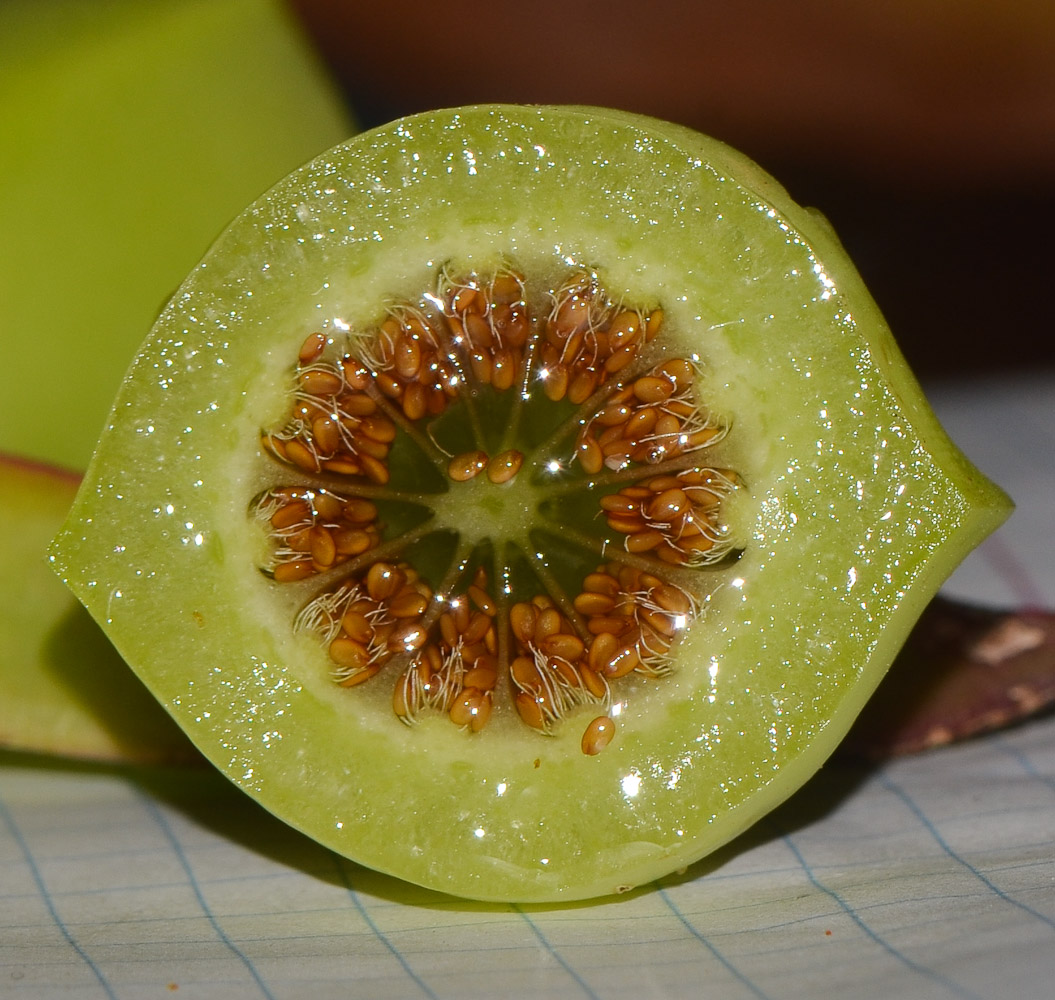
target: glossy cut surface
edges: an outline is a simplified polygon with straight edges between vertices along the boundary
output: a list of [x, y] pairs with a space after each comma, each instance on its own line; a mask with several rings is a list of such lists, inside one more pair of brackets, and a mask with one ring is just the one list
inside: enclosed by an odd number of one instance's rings
[[[51, 552], [57, 570], [200, 749], [236, 783], [287, 822], [363, 864], [454, 894], [500, 900], [577, 899], [613, 893], [681, 868], [725, 843], [790, 794], [822, 764], [874, 689], [922, 608], [964, 554], [1008, 515], [1008, 499], [969, 465], [935, 421], [867, 291], [822, 219], [798, 206], [759, 168], [713, 140], [665, 123], [596, 109], [480, 107], [408, 118], [337, 147], [283, 181], [233, 223], [166, 307], [124, 383], [72, 514]], [[700, 359], [696, 391], [730, 426], [707, 460], [736, 470], [744, 483], [723, 509], [739, 556], [708, 567], [702, 611], [677, 646], [673, 674], [661, 683], [636, 682], [620, 696], [616, 738], [600, 754], [584, 756], [578, 724], [543, 737], [502, 714], [474, 735], [445, 724], [402, 725], [390, 711], [390, 693], [335, 687], [322, 651], [290, 628], [304, 593], [277, 585], [257, 568], [259, 541], [245, 510], [274, 475], [259, 440], [288, 405], [291, 364], [311, 330], [373, 323], [393, 298], [417, 298], [449, 262], [483, 268], [508, 259], [542, 283], [570, 264], [596, 270], [611, 296], [664, 309], [664, 351]]]

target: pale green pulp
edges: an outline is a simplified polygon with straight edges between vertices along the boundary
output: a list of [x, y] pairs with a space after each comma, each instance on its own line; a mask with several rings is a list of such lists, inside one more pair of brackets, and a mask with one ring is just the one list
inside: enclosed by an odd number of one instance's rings
[[[235, 221], [166, 307], [124, 385], [71, 517], [52, 549], [56, 568], [199, 747], [237, 783], [287, 822], [363, 864], [454, 894], [505, 900], [575, 899], [609, 893], [668, 874], [725, 843], [798, 787], [824, 761], [882, 676], [919, 611], [963, 555], [1008, 515], [1008, 499], [969, 465], [936, 423], [859, 278], [828, 230], [753, 165], [718, 143], [671, 125], [599, 110], [487, 107], [413, 117], [340, 146], [289, 177]], [[548, 739], [516, 725], [507, 706], [481, 734], [468, 735], [442, 720], [407, 729], [387, 709], [391, 688], [344, 691], [330, 682], [323, 652], [289, 625], [306, 591], [274, 584], [256, 569], [258, 542], [246, 505], [275, 475], [258, 448], [258, 433], [285, 412], [290, 364], [305, 334], [338, 320], [354, 326], [375, 321], [390, 297], [419, 296], [446, 262], [487, 265], [510, 257], [542, 286], [569, 263], [596, 268], [611, 295], [665, 309], [664, 350], [701, 358], [700, 396], [733, 427], [706, 460], [738, 470], [745, 481], [727, 515], [743, 548], [741, 559], [708, 570], [703, 614], [679, 648], [676, 675], [662, 682], [632, 681], [618, 689], [616, 741], [595, 758], [578, 749], [584, 718]], [[473, 515], [449, 499], [445, 522]]]

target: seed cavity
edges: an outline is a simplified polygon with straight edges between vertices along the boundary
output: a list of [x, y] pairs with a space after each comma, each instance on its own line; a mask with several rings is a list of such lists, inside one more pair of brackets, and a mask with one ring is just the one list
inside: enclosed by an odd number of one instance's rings
[[[706, 570], [729, 558], [733, 547], [721, 516], [723, 500], [743, 485], [738, 472], [702, 460], [731, 431], [729, 422], [715, 417], [699, 394], [704, 361], [665, 351], [662, 308], [630, 306], [610, 298], [596, 272], [572, 271], [544, 298], [531, 291], [520, 269], [504, 263], [489, 273], [446, 268], [419, 302], [393, 302], [375, 325], [309, 332], [295, 349], [289, 413], [281, 424], [259, 435], [275, 482], [249, 505], [267, 543], [260, 567], [278, 585], [324, 587], [307, 600], [293, 624], [326, 649], [335, 684], [353, 688], [382, 673], [390, 678], [394, 716], [411, 727], [433, 714], [470, 733], [481, 733], [494, 719], [517, 720], [529, 730], [556, 736], [569, 718], [583, 713], [582, 753], [596, 755], [615, 739], [613, 686], [662, 679], [673, 671], [675, 644], [700, 616], [712, 585]], [[489, 504], [490, 490], [517, 488], [501, 517], [524, 516], [506, 538], [459, 540], [466, 525], [428, 525], [430, 503], [438, 494], [472, 490], [473, 504]], [[547, 497], [583, 497], [611, 535], [603, 536]], [[441, 528], [455, 540], [445, 549], [432, 540]], [[550, 428], [542, 441], [532, 427]], [[546, 548], [562, 557], [552, 566]], [[404, 508], [421, 510], [408, 521]], [[426, 469], [433, 485], [420, 485]]]

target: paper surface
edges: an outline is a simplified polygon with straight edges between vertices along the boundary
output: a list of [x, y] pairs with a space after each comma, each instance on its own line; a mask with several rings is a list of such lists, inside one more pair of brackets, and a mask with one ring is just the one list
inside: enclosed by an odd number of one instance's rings
[[[415, 888], [348, 863], [284, 826], [213, 774], [94, 769], [0, 756], [0, 997], [16, 1000], [176, 997], [224, 1000], [330, 998], [813, 998], [817, 997], [1051, 1000], [1055, 982], [1055, 718], [1048, 716], [999, 734], [872, 768], [830, 765], [781, 809], [726, 849], [684, 873], [612, 901], [547, 908], [473, 904]], [[1020, 505], [1013, 519], [965, 563], [945, 590], [949, 595], [998, 606], [1055, 606], [1055, 377], [1040, 376], [966, 386], [933, 387], [931, 397], [954, 438]]]

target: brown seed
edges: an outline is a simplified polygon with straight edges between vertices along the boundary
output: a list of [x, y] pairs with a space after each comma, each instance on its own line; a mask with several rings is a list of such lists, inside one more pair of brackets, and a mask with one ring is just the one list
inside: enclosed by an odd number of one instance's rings
[[627, 675], [641, 666], [640, 656], [635, 643], [623, 647], [614, 654], [603, 668], [604, 676], [611, 678], [617, 678]]
[[403, 396], [402, 405], [403, 411], [408, 420], [415, 421], [421, 419], [427, 411], [427, 391], [425, 385], [419, 382], [412, 382], [407, 386]]
[[340, 399], [339, 407], [343, 413], [353, 417], [365, 417], [377, 412], [377, 404], [374, 399], [362, 392], [355, 392], [348, 394], [344, 394]]
[[670, 523], [684, 513], [689, 507], [688, 497], [682, 489], [672, 488], [662, 492], [649, 505], [649, 515], [652, 520]]
[[389, 635], [386, 644], [388, 649], [394, 652], [408, 652], [418, 649], [423, 646], [427, 638], [426, 630], [416, 621], [404, 621], [396, 626]]
[[364, 646], [368, 646], [373, 635], [373, 627], [368, 619], [361, 612], [348, 609], [343, 615], [341, 621], [341, 626], [347, 637]]
[[346, 677], [338, 679], [338, 684], [344, 687], [351, 687], [356, 686], [368, 680], [377, 674], [381, 668], [381, 664], [376, 664], [355, 672]]
[[368, 571], [365, 580], [366, 588], [371, 598], [376, 601], [383, 601], [390, 597], [402, 588], [406, 580], [405, 574], [398, 568], [382, 561], [373, 564]]
[[428, 605], [428, 600], [416, 591], [412, 589], [404, 589], [392, 598], [387, 605], [389, 613], [397, 619], [419, 617], [423, 615]]
[[479, 609], [487, 615], [493, 617], [496, 613], [497, 609], [487, 592], [480, 586], [473, 584], [468, 589], [468, 596]]
[[383, 461], [387, 459], [390, 446], [386, 443], [374, 439], [358, 433], [355, 437], [355, 448], [356, 452], [359, 457], [368, 456], [378, 461]]
[[510, 665], [510, 675], [515, 684], [519, 689], [534, 692], [540, 691], [542, 687], [541, 676], [533, 659], [525, 656], [519, 656], [514, 659]]
[[474, 732], [479, 732], [486, 725], [491, 713], [491, 701], [489, 695], [482, 691], [472, 688], [465, 688], [456, 698], [449, 712], [452, 722], [459, 726], [467, 726]]
[[311, 498], [311, 504], [317, 517], [332, 523], [341, 518], [343, 511], [343, 505], [341, 499], [336, 495], [323, 491], [315, 491]]
[[340, 376], [330, 371], [315, 369], [310, 369], [301, 373], [298, 380], [302, 391], [311, 395], [320, 396], [334, 396], [341, 390], [343, 380]]
[[337, 554], [337, 550], [333, 537], [327, 529], [319, 524], [310, 529], [310, 549], [313, 561], [318, 567], [327, 568], [333, 564]]
[[577, 448], [576, 455], [584, 471], [589, 475], [595, 475], [603, 469], [603, 454], [596, 439], [587, 432], [580, 440]]
[[562, 400], [567, 395], [569, 380], [569, 373], [566, 367], [561, 364], [548, 365], [543, 380], [543, 390], [548, 399], [555, 402]]
[[496, 484], [503, 484], [509, 481], [515, 476], [522, 466], [524, 457], [521, 451], [511, 448], [492, 457], [487, 466], [487, 474], [490, 481]]
[[608, 594], [590, 591], [584, 591], [577, 595], [573, 602], [575, 609], [581, 614], [588, 616], [607, 615], [615, 606], [615, 599]]
[[636, 553], [652, 550], [665, 541], [663, 534], [657, 530], [646, 530], [630, 534], [626, 537], [624, 544], [627, 552]]
[[273, 528], [279, 530], [290, 527], [301, 522], [310, 520], [311, 509], [306, 501], [300, 499], [283, 505], [270, 517], [270, 523]]
[[658, 332], [662, 324], [664, 316], [662, 309], [657, 309], [648, 315], [645, 331], [646, 341], [651, 341]]
[[462, 633], [462, 640], [465, 644], [470, 645], [477, 643], [483, 640], [486, 635], [488, 630], [492, 627], [491, 618], [481, 610], [473, 614], [467, 628]]
[[579, 670], [583, 685], [590, 695], [599, 700], [604, 699], [608, 694], [609, 688], [601, 675], [589, 666], [580, 664]]
[[624, 515], [636, 514], [639, 510], [640, 502], [637, 498], [631, 498], [620, 492], [602, 497], [600, 501], [601, 508], [608, 512]]
[[615, 722], [607, 716], [601, 716], [591, 721], [584, 732], [581, 743], [582, 750], [584, 754], [592, 756], [597, 754], [610, 744], [615, 734]]
[[492, 302], [497, 303], [507, 304], [523, 300], [523, 289], [520, 278], [513, 273], [497, 274], [490, 287], [490, 295]]
[[480, 314], [473, 312], [466, 315], [464, 321], [465, 330], [472, 347], [479, 349], [490, 348], [494, 342], [493, 332], [488, 322]]
[[589, 669], [602, 673], [619, 648], [619, 642], [615, 635], [609, 632], [601, 632], [596, 634], [590, 645], [587, 661]]
[[298, 560], [278, 564], [274, 569], [272, 574], [275, 581], [280, 583], [291, 582], [307, 578], [316, 572], [311, 561], [307, 560]]
[[405, 333], [397, 339], [393, 355], [395, 370], [402, 379], [408, 380], [416, 377], [421, 367], [422, 356], [418, 340]]
[[365, 436], [382, 443], [390, 443], [395, 439], [396, 433], [395, 423], [383, 416], [370, 416], [359, 423], [358, 430]]
[[474, 351], [469, 354], [470, 367], [475, 378], [482, 384], [490, 384], [492, 380], [492, 361], [490, 353], [479, 351]]
[[331, 533], [338, 553], [343, 556], [354, 556], [369, 550], [375, 543], [369, 534], [363, 530], [344, 528], [334, 528]]
[[370, 501], [362, 498], [354, 497], [345, 501], [343, 515], [345, 520], [355, 524], [362, 524], [374, 521], [377, 517], [378, 511], [376, 505]]
[[677, 615], [684, 615], [690, 612], [692, 605], [690, 597], [678, 587], [671, 584], [664, 583], [654, 589], [651, 595], [652, 600], [667, 611]]
[[597, 385], [598, 379], [598, 373], [590, 369], [584, 369], [575, 374], [568, 385], [567, 394], [568, 399], [574, 404], [580, 404], [590, 397]]
[[607, 632], [617, 636], [623, 633], [631, 624], [631, 619], [624, 616], [594, 616], [587, 623], [588, 630], [595, 636]]
[[488, 456], [484, 451], [479, 450], [466, 452], [455, 456], [448, 462], [448, 475], [454, 482], [467, 482], [476, 476], [488, 466]]
[[615, 350], [631, 344], [636, 340], [641, 332], [642, 327], [640, 318], [637, 313], [629, 310], [624, 310], [614, 318], [608, 331], [610, 343]]
[[518, 713], [526, 725], [542, 731], [545, 727], [545, 719], [542, 708], [542, 703], [534, 696], [521, 690], [516, 697], [516, 706]]
[[286, 457], [299, 467], [307, 471], [318, 471], [319, 466], [318, 461], [314, 453], [296, 438], [285, 442], [285, 449]]
[[614, 577], [607, 573], [601, 572], [596, 572], [585, 575], [583, 582], [583, 590], [595, 593], [601, 593], [611, 595], [618, 593], [619, 589], [619, 582]]
[[620, 371], [633, 361], [636, 354], [636, 347], [632, 346], [626, 346], [616, 349], [605, 361], [604, 366], [606, 373], [614, 373]]
[[453, 649], [458, 645], [459, 637], [459, 632], [452, 613], [445, 612], [439, 616], [439, 624], [441, 635], [443, 641], [449, 649]]
[[679, 389], [686, 388], [692, 384], [695, 372], [692, 365], [688, 360], [681, 358], [676, 358], [665, 363], [660, 367], [659, 372], [674, 381]]
[[672, 394], [675, 388], [674, 384], [669, 378], [649, 375], [638, 378], [633, 384], [634, 395], [644, 403], [657, 403], [668, 399]]
[[463, 685], [483, 691], [492, 691], [497, 682], [497, 671], [496, 667], [485, 663], [481, 666], [481, 661], [486, 661], [488, 657], [481, 657], [471, 669], [467, 670], [463, 676]]
[[512, 386], [516, 373], [516, 366], [512, 354], [506, 348], [500, 348], [492, 352], [491, 384], [499, 391], [505, 391]]
[[657, 421], [659, 414], [657, 408], [650, 406], [645, 406], [636, 410], [623, 427], [622, 436], [628, 439], [639, 439], [651, 433]]
[[561, 630], [562, 622], [560, 613], [554, 608], [545, 608], [537, 618], [534, 633], [534, 642], [538, 644], [549, 635], [553, 635]]
[[641, 621], [659, 635], [672, 638], [675, 632], [673, 617], [667, 613], [650, 609], [641, 609], [640, 614]]
[[298, 362], [302, 365], [308, 365], [317, 359], [321, 354], [326, 344], [326, 337], [321, 333], [317, 332], [311, 334], [306, 338], [301, 347], [298, 354]]
[[526, 645], [533, 640], [535, 627], [538, 611], [533, 604], [525, 602], [518, 602], [511, 607], [509, 616], [511, 629], [516, 637], [522, 644]]
[[357, 360], [349, 356], [345, 356], [341, 362], [341, 366], [346, 386], [355, 393], [362, 393], [370, 383], [371, 375], [368, 369]]
[[389, 479], [389, 472], [386, 464], [381, 460], [369, 455], [360, 455], [359, 462], [363, 472], [370, 480], [379, 485], [383, 485], [387, 483]]
[[351, 669], [363, 668], [369, 665], [370, 659], [370, 652], [364, 644], [348, 637], [340, 637], [332, 641], [329, 647], [330, 658], [338, 665]]
[[563, 632], [559, 632], [545, 637], [539, 644], [540, 649], [549, 657], [558, 657], [571, 663], [575, 662], [583, 655], [585, 648], [583, 641], [575, 635]]

